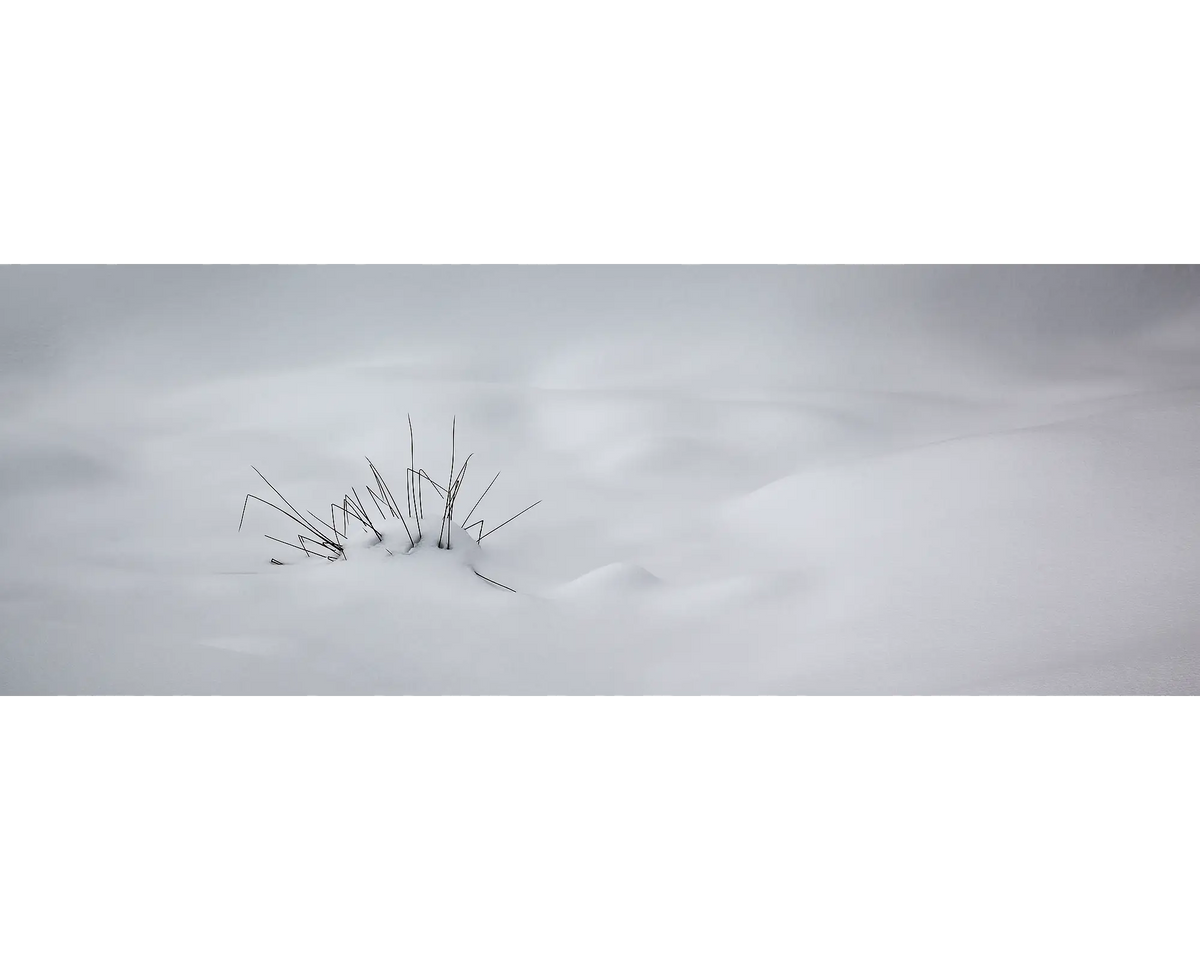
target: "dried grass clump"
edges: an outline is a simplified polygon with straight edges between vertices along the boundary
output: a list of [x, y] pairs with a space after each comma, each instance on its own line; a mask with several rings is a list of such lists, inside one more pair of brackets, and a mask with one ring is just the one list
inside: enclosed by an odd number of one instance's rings
[[[426, 470], [415, 466], [415, 439], [410, 415], [408, 422], [410, 437], [410, 464], [405, 473], [406, 502], [403, 511], [382, 474], [370, 459], [366, 458], [375, 486], [365, 485], [369, 500], [364, 502], [354, 486], [339, 502], [331, 502], [329, 523], [311, 511], [300, 512], [256, 467], [251, 467], [278, 499], [279, 504], [248, 492], [245, 498], [238, 530], [242, 529], [249, 504], [252, 500], [270, 507], [299, 525], [304, 532], [297, 534], [297, 544], [264, 534], [267, 539], [304, 552], [306, 556], [335, 561], [349, 559], [346, 548], [350, 518], [384, 544], [385, 536], [374, 523], [368, 503], [372, 505], [382, 521], [390, 517], [401, 521], [407, 540], [404, 553], [414, 549], [425, 539], [423, 498], [424, 488], [427, 484], [443, 502], [436, 544], [438, 549], [451, 550], [455, 511], [472, 454], [464, 459], [456, 472], [456, 417], [452, 422], [451, 456], [446, 485], [439, 485]], [[471, 518], [499, 477], [499, 470], [467, 514], [460, 527], [469, 534], [477, 529], [474, 542], [478, 543], [542, 502], [537, 501], [501, 523], [487, 530], [483, 519], [470, 523]], [[513, 590], [473, 570], [476, 576], [506, 590]], [[283, 566], [283, 561], [271, 557], [270, 564]], [[394, 553], [385, 546], [390, 556]]]

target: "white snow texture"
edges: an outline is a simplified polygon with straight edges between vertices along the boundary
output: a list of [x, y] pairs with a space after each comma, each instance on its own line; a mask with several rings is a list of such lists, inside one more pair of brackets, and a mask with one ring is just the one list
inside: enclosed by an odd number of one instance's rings
[[[1200, 690], [1200, 282], [1192, 268], [661, 267], [157, 268], [6, 268], [0, 279], [0, 693], [27, 694], [1192, 694]], [[402, 501], [412, 413], [419, 463], [441, 484], [450, 465], [450, 419], [457, 417], [457, 458], [471, 452], [458, 518], [502, 471], [477, 513], [489, 529], [539, 498], [544, 502], [478, 545], [458, 527], [455, 550], [379, 551], [362, 539], [345, 563], [309, 559], [262, 536], [295, 540], [295, 524], [253, 501], [237, 531], [244, 494], [273, 498], [251, 463], [299, 507], [320, 514], [354, 485], [365, 498], [369, 455]], [[438, 508], [426, 488], [426, 533]], [[510, 594], [472, 575], [472, 570], [516, 589]], [[393, 522], [387, 544], [406, 538]]]

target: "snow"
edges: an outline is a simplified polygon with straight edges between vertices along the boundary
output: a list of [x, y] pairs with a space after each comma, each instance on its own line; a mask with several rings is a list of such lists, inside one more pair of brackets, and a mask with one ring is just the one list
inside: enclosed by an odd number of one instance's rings
[[654, 589], [661, 581], [642, 567], [631, 563], [617, 562], [596, 569], [560, 587], [554, 592], [556, 596], [596, 600], [619, 603], [632, 599], [642, 592]]
[[[989, 271], [490, 268], [380, 270], [0, 271], [0, 295], [13, 311], [45, 300], [79, 321], [46, 322], [44, 342], [5, 319], [16, 346], [0, 394], [0, 688], [5, 693], [847, 694], [1200, 693], [1200, 285], [1191, 271], [1000, 269]], [[245, 493], [272, 498], [251, 463], [299, 507], [322, 515], [354, 485], [365, 498], [369, 455], [401, 502], [412, 413], [418, 463], [443, 485], [450, 462], [450, 419], [457, 417], [456, 463], [472, 451], [459, 517], [501, 472], [476, 514], [490, 529], [540, 498], [541, 504], [480, 543], [458, 526], [449, 552], [433, 546], [440, 503], [426, 488], [426, 539], [413, 551], [398, 521], [381, 523], [386, 543], [356, 534], [344, 562], [312, 559], [263, 538], [295, 539], [294, 524], [252, 501], [240, 534], [237, 520]]]

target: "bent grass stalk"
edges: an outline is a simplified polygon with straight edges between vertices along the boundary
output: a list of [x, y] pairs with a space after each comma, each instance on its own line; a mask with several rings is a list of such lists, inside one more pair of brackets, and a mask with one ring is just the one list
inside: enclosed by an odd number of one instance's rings
[[475, 510], [479, 505], [490, 490], [500, 475], [500, 471], [497, 471], [497, 474], [493, 478], [474, 505], [464, 520], [464, 524], [469, 521]]

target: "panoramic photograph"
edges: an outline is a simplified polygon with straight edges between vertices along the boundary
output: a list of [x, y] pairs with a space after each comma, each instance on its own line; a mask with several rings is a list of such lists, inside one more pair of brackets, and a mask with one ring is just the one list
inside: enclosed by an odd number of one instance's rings
[[1200, 693], [1200, 269], [1184, 266], [6, 266], [0, 269], [0, 679], [3, 694], [507, 694], [511, 695], [1186, 694]]

